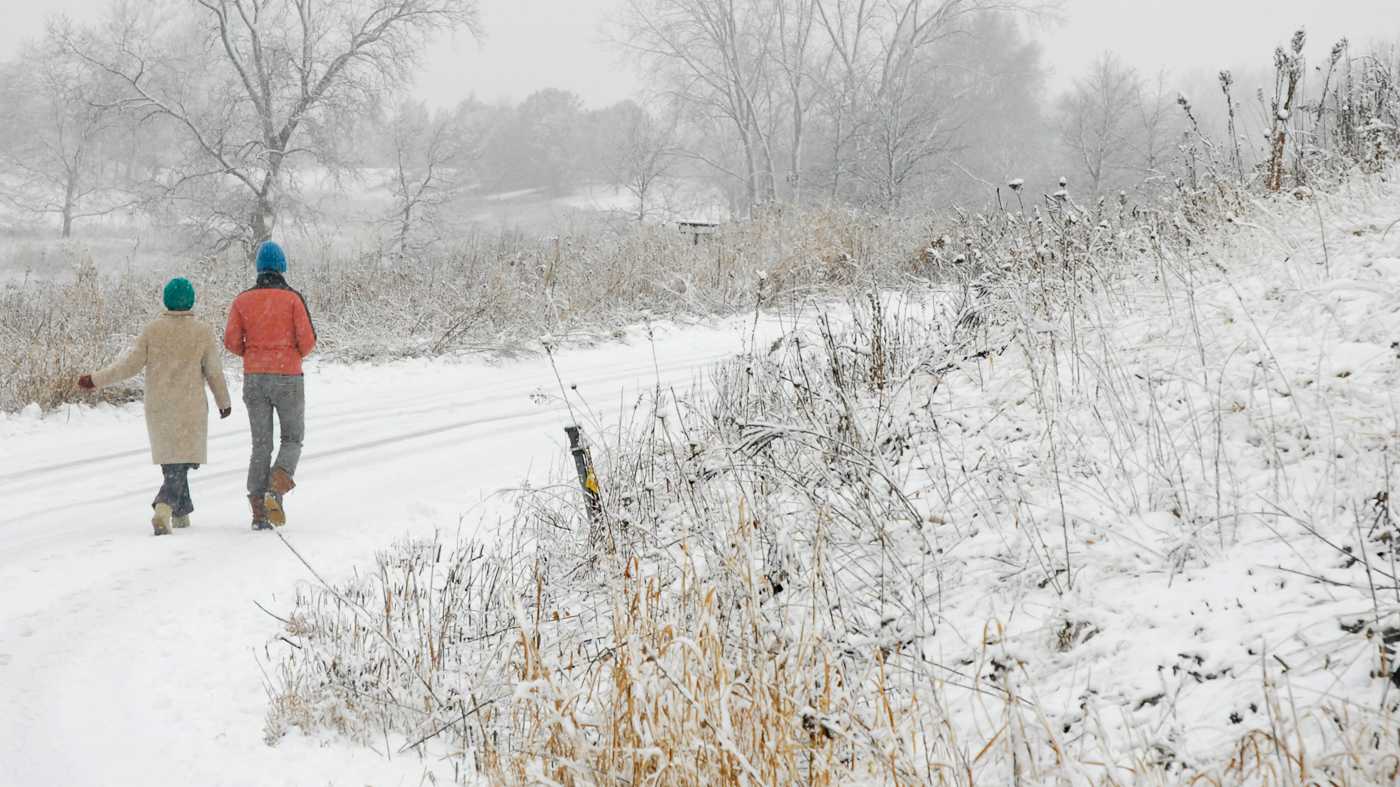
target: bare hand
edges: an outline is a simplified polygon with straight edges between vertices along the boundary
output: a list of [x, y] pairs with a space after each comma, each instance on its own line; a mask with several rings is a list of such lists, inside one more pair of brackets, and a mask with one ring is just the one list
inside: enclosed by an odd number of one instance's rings
[[219, 409], [219, 414], [221, 419], [228, 418], [232, 411], [231, 405], [230, 407], [222, 408]]
[[88, 390], [94, 389], [95, 386], [90, 375], [83, 375], [78, 379], [78, 384], [81, 389]]

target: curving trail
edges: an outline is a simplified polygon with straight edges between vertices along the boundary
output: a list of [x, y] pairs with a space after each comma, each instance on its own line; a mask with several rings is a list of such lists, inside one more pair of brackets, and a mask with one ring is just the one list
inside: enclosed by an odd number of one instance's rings
[[[0, 787], [59, 785], [418, 785], [433, 763], [386, 756], [345, 742], [290, 736], [271, 748], [262, 741], [267, 701], [260, 659], [278, 624], [259, 608], [285, 611], [308, 572], [273, 534], [250, 531], [243, 484], [249, 437], [236, 385], [234, 416], [211, 422], [210, 462], [190, 475], [197, 508], [191, 529], [158, 539], [151, 535], [149, 507], [160, 473], [150, 462], [139, 406], [50, 418], [16, 429], [17, 418], [0, 422]], [[475, 528], [495, 491], [567, 466], [562, 426], [572, 419], [558, 399], [559, 382], [546, 359], [502, 363], [414, 361], [376, 366], [309, 366], [307, 441], [284, 535], [332, 582], [401, 536]], [[753, 318], [716, 327], [658, 330], [654, 344], [637, 330], [623, 343], [556, 353], [560, 376], [593, 411], [612, 417], [652, 386], [690, 386], [713, 360], [744, 350]], [[777, 322], [765, 320], [757, 327], [760, 342], [780, 332]], [[541, 390], [555, 397], [540, 405], [530, 395]]]

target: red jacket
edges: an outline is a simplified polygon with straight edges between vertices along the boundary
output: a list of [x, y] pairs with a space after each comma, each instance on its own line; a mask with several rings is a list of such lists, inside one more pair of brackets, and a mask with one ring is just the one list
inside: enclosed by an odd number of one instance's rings
[[291, 289], [279, 274], [263, 272], [259, 274], [257, 285], [236, 297], [231, 306], [223, 340], [224, 346], [232, 353], [243, 358], [244, 374], [273, 374], [302, 375], [302, 359], [311, 353], [316, 343], [316, 334], [303, 298], [299, 293]]

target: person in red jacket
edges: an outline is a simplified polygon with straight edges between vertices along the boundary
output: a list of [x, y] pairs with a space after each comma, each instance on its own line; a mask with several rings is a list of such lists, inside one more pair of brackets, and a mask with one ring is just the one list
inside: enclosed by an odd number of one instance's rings
[[[276, 242], [261, 243], [257, 257], [257, 280], [255, 286], [237, 296], [231, 305], [223, 342], [228, 351], [243, 358], [243, 399], [248, 412], [252, 437], [252, 449], [246, 485], [253, 514], [253, 530], [265, 530], [286, 523], [282, 497], [295, 486], [293, 480], [303, 445], [305, 397], [302, 361], [316, 346], [316, 334], [304, 298], [287, 284], [282, 274], [286, 271], [286, 254]], [[280, 428], [280, 443], [275, 462], [272, 458], [274, 413]]]

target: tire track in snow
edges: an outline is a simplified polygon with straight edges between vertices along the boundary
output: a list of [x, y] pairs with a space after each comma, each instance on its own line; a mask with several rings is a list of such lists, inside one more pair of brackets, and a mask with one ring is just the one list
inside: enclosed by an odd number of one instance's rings
[[[0, 487], [66, 470], [90, 468], [95, 465], [148, 455], [150, 451], [148, 445], [133, 449], [120, 451], [89, 458], [36, 467], [14, 473], [0, 474]], [[700, 355], [671, 360], [664, 364], [644, 364], [617, 370], [611, 374], [582, 379], [588, 386], [635, 379], [642, 373], [651, 371], [672, 372], [681, 369], [691, 369], [708, 360], [715, 360], [718, 356]], [[426, 402], [417, 407], [397, 410], [392, 414], [396, 419], [442, 411], [444, 403], [462, 407], [489, 400], [512, 387], [512, 383], [501, 383], [482, 391], [475, 391], [476, 399], [467, 403], [458, 402], [446, 395]], [[332, 411], [333, 418], [316, 421], [319, 428], [333, 434], [340, 428], [363, 420], [363, 411]], [[373, 447], [398, 440], [407, 440], [433, 433], [435, 429], [426, 429], [395, 438], [341, 449], [337, 452]], [[211, 446], [235, 440], [246, 439], [246, 432], [238, 431], [210, 434], [208, 439]], [[479, 422], [471, 421], [446, 425], [441, 429], [450, 430], [472, 425]], [[0, 520], [0, 527], [16, 520]], [[92, 502], [111, 502], [111, 497]], [[312, 458], [313, 454], [307, 454], [304, 459]]]

